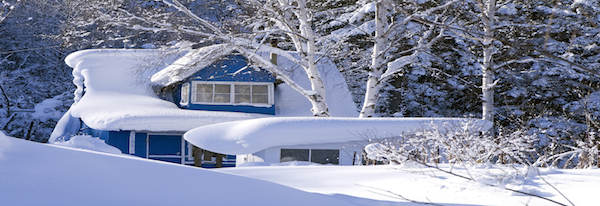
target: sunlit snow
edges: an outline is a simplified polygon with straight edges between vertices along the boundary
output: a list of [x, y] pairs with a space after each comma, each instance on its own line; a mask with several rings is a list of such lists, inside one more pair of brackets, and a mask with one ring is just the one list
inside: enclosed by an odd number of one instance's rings
[[407, 200], [446, 205], [527, 205], [534, 206], [553, 205], [548, 201], [511, 192], [502, 188], [508, 188], [531, 193], [565, 204], [570, 200], [576, 205], [597, 205], [597, 184], [600, 180], [600, 169], [568, 170], [540, 168], [539, 172], [517, 165], [498, 166], [494, 165], [459, 166], [440, 165], [441, 169], [473, 178], [477, 181], [470, 181], [436, 170], [414, 164], [383, 166], [323, 166], [299, 162], [291, 162], [277, 166], [242, 167], [210, 170], [144, 159], [128, 155], [117, 155], [36, 143], [0, 135], [0, 204], [5, 205], [59, 205], [63, 206], [76, 205], [234, 205], [260, 205], [264, 206], [295, 205], [330, 206], [341, 205], [384, 206], [399, 206], [420, 205]]

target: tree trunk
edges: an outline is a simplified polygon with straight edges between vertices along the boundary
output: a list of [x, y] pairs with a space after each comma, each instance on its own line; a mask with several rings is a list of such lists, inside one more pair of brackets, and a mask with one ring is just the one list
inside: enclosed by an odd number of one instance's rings
[[367, 86], [366, 90], [365, 97], [361, 111], [359, 117], [364, 118], [372, 117], [375, 112], [375, 108], [380, 91], [381, 87], [380, 83], [380, 79], [383, 73], [383, 64], [385, 59], [383, 53], [387, 42], [387, 38], [385, 38], [385, 31], [388, 26], [387, 15], [387, 11], [382, 2], [378, 2], [376, 6], [375, 31], [375, 44], [373, 48], [372, 54], [372, 58]]
[[300, 32], [306, 40], [306, 50], [299, 50], [304, 57], [302, 61], [304, 62], [306, 66], [305, 70], [309, 80], [311, 83], [311, 89], [313, 90], [313, 94], [311, 95], [311, 99], [313, 99], [312, 108], [311, 110], [314, 116], [321, 117], [328, 117], [330, 116], [326, 102], [325, 89], [321, 76], [316, 65], [315, 56], [316, 51], [315, 38], [313, 30], [309, 21], [309, 17], [306, 6], [306, 2], [303, 0], [298, 0], [298, 9], [296, 14], [300, 23]]
[[493, 31], [495, 11], [496, 4], [495, 0], [488, 0], [486, 5], [482, 5], [487, 8], [482, 12], [482, 21], [484, 25], [484, 29], [485, 35], [483, 43], [482, 41], [483, 47], [482, 74], [482, 93], [483, 97], [482, 114], [484, 120], [494, 121], [494, 83], [495, 73], [492, 66], [493, 64], [493, 58], [492, 58], [494, 50], [493, 42], [494, 31]]

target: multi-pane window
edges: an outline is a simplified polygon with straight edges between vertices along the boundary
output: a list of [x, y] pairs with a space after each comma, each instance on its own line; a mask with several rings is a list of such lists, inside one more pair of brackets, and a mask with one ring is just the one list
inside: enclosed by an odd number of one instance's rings
[[269, 104], [273, 104], [272, 96], [273, 92], [272, 87], [273, 87], [272, 83], [241, 82], [193, 82], [194, 91], [192, 99], [193, 103], [214, 103], [237, 104], [260, 104], [264, 105]]
[[269, 103], [268, 99], [269, 99], [268, 85], [233, 85], [235, 89], [235, 93], [234, 100], [235, 98], [235, 103], [250, 103], [263, 104], [267, 104]]
[[319, 149], [281, 149], [281, 153], [280, 162], [299, 161], [308, 161], [321, 164], [339, 164], [339, 150]]

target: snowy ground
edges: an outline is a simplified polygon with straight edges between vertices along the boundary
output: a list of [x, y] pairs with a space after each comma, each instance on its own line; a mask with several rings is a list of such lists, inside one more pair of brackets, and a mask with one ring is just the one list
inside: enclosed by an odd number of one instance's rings
[[[264, 166], [206, 170], [192, 167], [154, 161], [123, 155], [117, 155], [30, 142], [0, 135], [0, 205], [7, 205], [224, 205], [366, 205], [373, 206], [417, 205], [397, 197], [402, 196], [408, 199], [444, 205], [553, 205], [550, 202], [514, 193], [501, 189], [505, 187], [530, 192], [570, 205], [568, 201], [549, 185], [554, 186], [576, 205], [598, 205], [597, 194], [600, 183], [600, 169], [576, 170], [540, 169], [541, 178], [535, 173], [525, 174], [525, 168], [500, 168], [482, 165], [476, 167], [460, 168], [454, 167], [452, 171], [475, 178], [477, 182], [469, 181], [447, 174], [413, 165], [393, 166], [325, 166], [296, 163], [286, 166]], [[491, 187], [484, 184], [493, 184], [501, 187]], [[446, 164], [443, 169], [451, 170]]]

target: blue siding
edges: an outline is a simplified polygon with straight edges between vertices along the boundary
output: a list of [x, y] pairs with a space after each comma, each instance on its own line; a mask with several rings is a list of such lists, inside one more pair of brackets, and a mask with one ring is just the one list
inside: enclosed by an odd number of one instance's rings
[[[187, 156], [190, 151], [187, 150], [188, 141], [184, 141], [184, 151], [181, 151], [182, 147], [181, 141], [183, 137], [179, 134], [153, 134], [141, 133], [135, 132], [135, 151], [132, 155], [144, 158], [182, 164], [181, 157], [177, 157], [163, 156], [166, 155], [172, 155], [174, 156], [183, 154]], [[129, 154], [129, 143], [130, 131], [105, 131], [88, 128], [85, 130], [81, 130], [86, 134], [101, 138], [109, 145], [113, 146], [121, 150], [125, 154]], [[235, 163], [236, 155], [226, 155], [226, 160], [223, 162], [222, 167], [235, 167]], [[208, 162], [201, 166], [205, 168], [214, 168], [216, 164]], [[185, 157], [185, 161], [192, 161], [192, 160]], [[148, 151], [148, 146], [150, 143], [150, 150]], [[159, 157], [153, 156], [151, 155], [159, 155]], [[147, 139], [149, 135], [151, 139]]]
[[[240, 82], [265, 82], [274, 83], [276, 79], [269, 71], [257, 68], [247, 68], [242, 71], [243, 72], [235, 73], [248, 65], [246, 58], [240, 55], [230, 55], [216, 62], [210, 66], [204, 68], [184, 80], [184, 84], [194, 81], [217, 81]], [[269, 107], [265, 107], [246, 105], [229, 105], [207, 104], [196, 104], [180, 105], [181, 97], [181, 84], [174, 90], [173, 99], [180, 108], [195, 110], [220, 111], [238, 112], [267, 114], [274, 115], [275, 113], [275, 108], [273, 104]], [[191, 99], [192, 92], [187, 93], [191, 96], [187, 99]], [[190, 91], [192, 86], [190, 84]]]
[[146, 157], [146, 144], [147, 134], [145, 133], [136, 133], [135, 136], [135, 154], [133, 155], [140, 157]]
[[181, 141], [182, 135], [150, 135], [149, 143], [149, 150], [148, 155], [181, 155]]
[[119, 149], [125, 154], [129, 153], [129, 140], [130, 132], [116, 131], [110, 131], [108, 135], [108, 139], [107, 144], [111, 145], [118, 148]]
[[218, 105], [196, 104], [190, 104], [187, 106], [183, 106], [184, 108], [196, 110], [219, 111], [241, 112], [250, 113], [255, 113], [266, 114], [275, 115], [275, 106], [273, 105], [269, 107], [258, 107], [246, 105]]
[[174, 163], [181, 164], [181, 158], [177, 158], [161, 157], [151, 157], [148, 159], [151, 159], [156, 160], [169, 162]]

